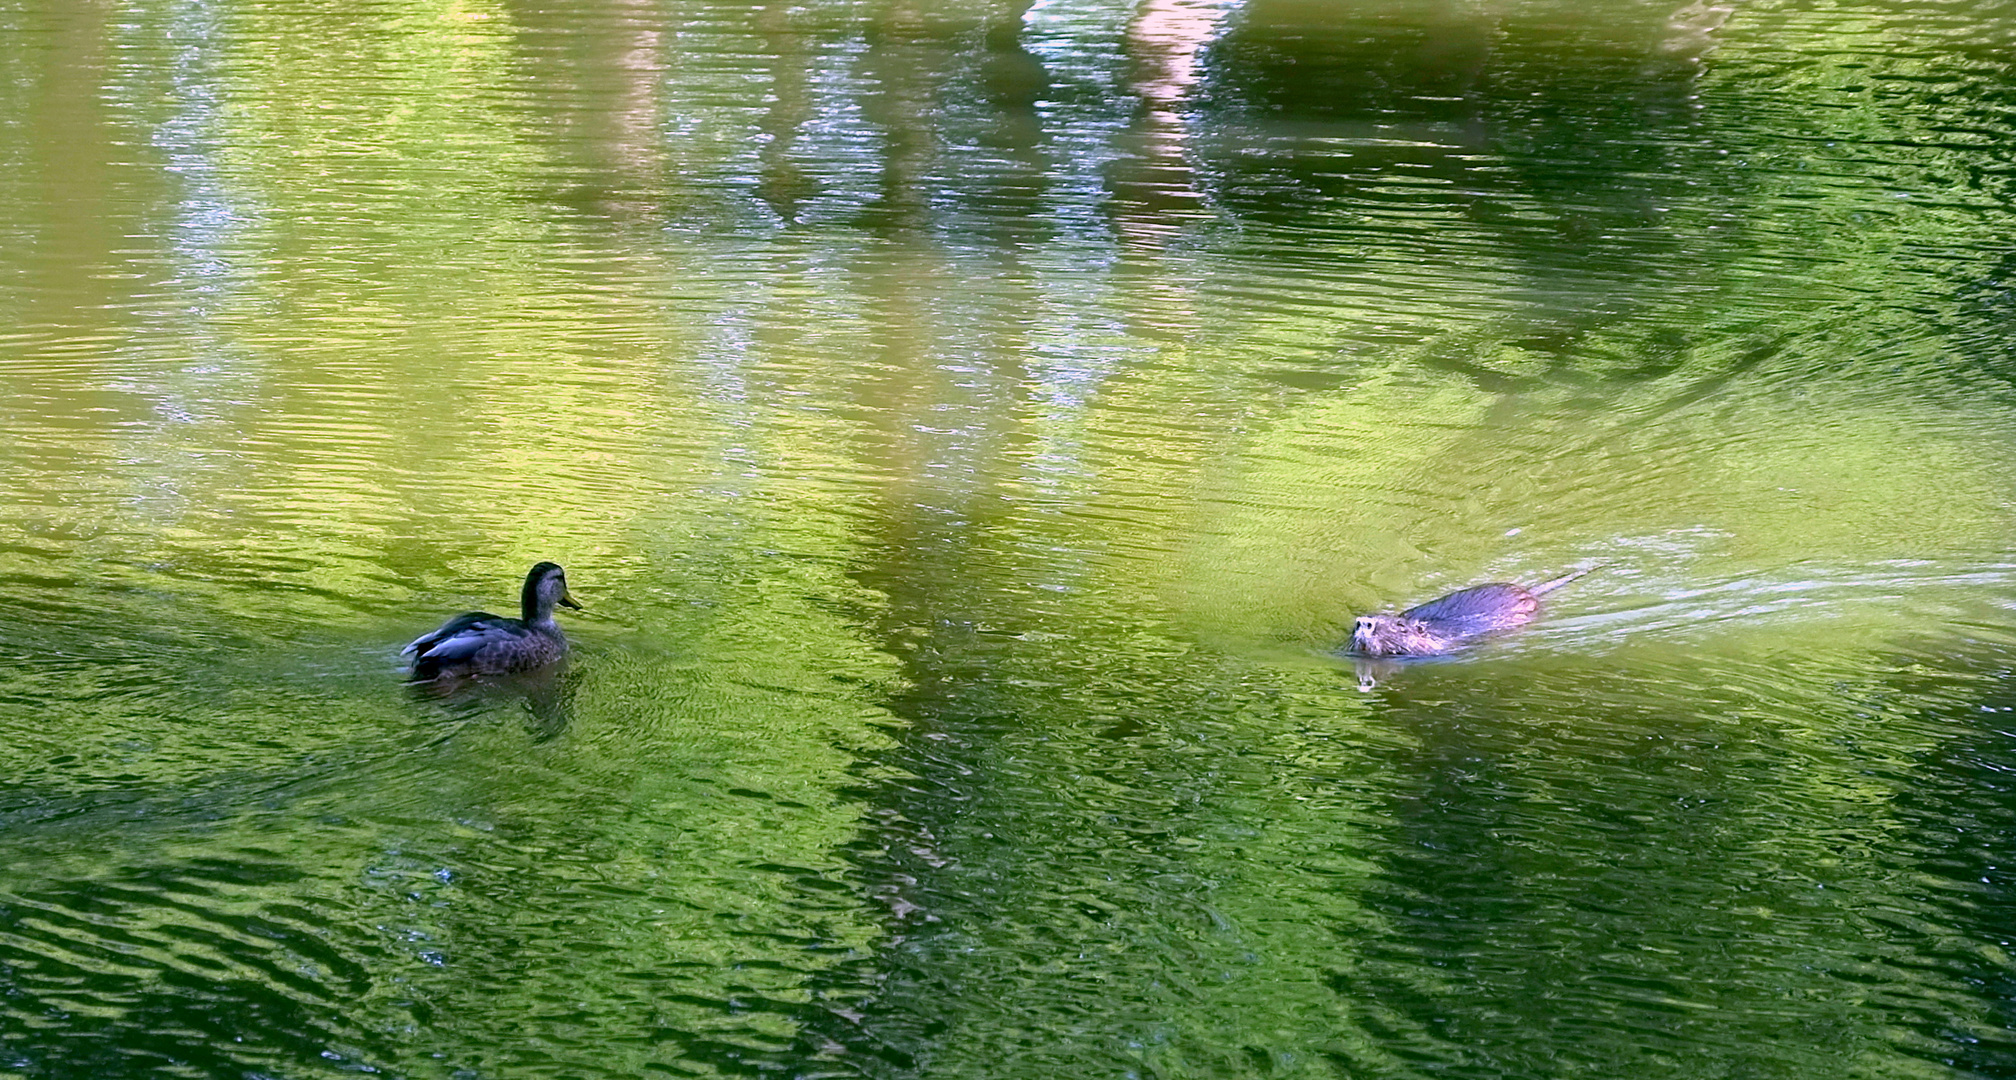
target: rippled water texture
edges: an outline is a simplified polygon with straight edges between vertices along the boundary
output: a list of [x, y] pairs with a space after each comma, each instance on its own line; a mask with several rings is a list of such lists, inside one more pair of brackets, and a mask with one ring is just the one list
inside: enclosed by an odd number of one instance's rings
[[[964, 1], [29, 0], [0, 7], [0, 1078], [808, 1077], [1881, 1078], [2016, 1075], [2016, 554], [2016, 8], [1932, 3]], [[402, 686], [398, 647], [457, 610], [510, 610], [527, 566], [561, 561], [579, 600], [566, 669], [437, 696]], [[1531, 628], [1443, 659], [1373, 667], [1337, 655], [1353, 614], [1594, 565]]]

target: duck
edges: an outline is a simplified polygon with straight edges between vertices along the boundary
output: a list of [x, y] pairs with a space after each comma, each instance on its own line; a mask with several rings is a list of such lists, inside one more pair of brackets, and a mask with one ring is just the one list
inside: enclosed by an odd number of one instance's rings
[[550, 665], [565, 655], [568, 643], [554, 617], [555, 605], [584, 610], [569, 594], [563, 568], [549, 561], [534, 565], [525, 577], [521, 598], [521, 618], [513, 619], [479, 611], [454, 616], [436, 629], [405, 646], [400, 655], [412, 655], [412, 681], [419, 682], [527, 671]]

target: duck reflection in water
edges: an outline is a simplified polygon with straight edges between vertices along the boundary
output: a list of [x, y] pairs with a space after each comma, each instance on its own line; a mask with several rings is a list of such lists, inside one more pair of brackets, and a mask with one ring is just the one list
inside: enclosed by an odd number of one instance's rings
[[451, 738], [468, 725], [492, 716], [507, 715], [517, 707], [524, 708], [523, 722], [534, 743], [544, 743], [560, 735], [569, 726], [578, 682], [564, 660], [529, 671], [492, 676], [409, 682], [406, 687], [416, 701], [434, 703], [453, 724], [440, 736], [440, 742]]

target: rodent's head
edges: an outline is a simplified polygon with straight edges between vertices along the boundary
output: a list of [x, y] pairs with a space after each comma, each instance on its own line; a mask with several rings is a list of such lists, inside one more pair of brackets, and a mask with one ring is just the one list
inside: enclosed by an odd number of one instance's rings
[[1389, 655], [1407, 652], [1404, 642], [1410, 629], [1410, 625], [1393, 614], [1371, 614], [1357, 617], [1352, 637], [1353, 651], [1370, 656]]

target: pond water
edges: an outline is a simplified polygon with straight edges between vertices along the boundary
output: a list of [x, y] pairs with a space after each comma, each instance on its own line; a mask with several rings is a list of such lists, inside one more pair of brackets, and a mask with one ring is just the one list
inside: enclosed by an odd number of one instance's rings
[[[2016, 7], [1892, 2], [1660, 2], [719, 0], [25, 0], [0, 15], [0, 1077], [1514, 1077], [1993, 1077], [2016, 1067]], [[562, 562], [578, 600], [565, 670], [435, 696], [403, 686], [399, 647], [457, 610], [509, 610], [527, 566]], [[1530, 629], [1439, 660], [1365, 670], [1339, 654], [1354, 613], [1591, 566]]]

